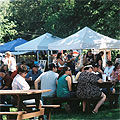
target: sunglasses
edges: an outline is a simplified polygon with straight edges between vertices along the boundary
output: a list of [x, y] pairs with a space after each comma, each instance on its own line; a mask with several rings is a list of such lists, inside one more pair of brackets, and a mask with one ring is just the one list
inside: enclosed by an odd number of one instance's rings
[[71, 71], [71, 69], [66, 70], [69, 71]]

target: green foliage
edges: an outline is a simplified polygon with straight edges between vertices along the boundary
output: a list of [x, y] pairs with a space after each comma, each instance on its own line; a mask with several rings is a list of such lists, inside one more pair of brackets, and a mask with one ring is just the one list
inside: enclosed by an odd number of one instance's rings
[[115, 62], [115, 61], [117, 54], [120, 54], [120, 50], [112, 50], [111, 53], [111, 61]]
[[[0, 18], [2, 17], [5, 24], [0, 24], [0, 38], [4, 41], [5, 37], [14, 38], [21, 37], [25, 39], [30, 40], [45, 33], [45, 32], [49, 32], [53, 34], [62, 38], [66, 37], [76, 32], [86, 26], [87, 26], [96, 31], [113, 38], [118, 39], [120, 38], [119, 23], [119, 10], [120, 10], [119, 6], [120, 4], [118, 0], [15, 0], [10, 3], [6, 4], [7, 6], [8, 7], [4, 6], [0, 9], [3, 10], [4, 8], [7, 14], [3, 14], [6, 13], [2, 11], [2, 16], [0, 13]], [[7, 32], [6, 30], [7, 27]]]
[[8, 19], [8, 16], [11, 14], [7, 11], [9, 11], [9, 2], [7, 1], [5, 2], [1, 2], [0, 5], [0, 42], [6, 42], [12, 40], [17, 33], [17, 31], [15, 29], [16, 26], [14, 21], [10, 21], [12, 20]]

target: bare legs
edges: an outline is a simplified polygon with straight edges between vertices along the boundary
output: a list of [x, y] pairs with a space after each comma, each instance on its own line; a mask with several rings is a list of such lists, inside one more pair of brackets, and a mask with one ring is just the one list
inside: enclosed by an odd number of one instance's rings
[[102, 97], [100, 101], [98, 102], [93, 111], [97, 113], [99, 108], [104, 102], [106, 99], [106, 95], [102, 92], [101, 98]]
[[83, 101], [83, 112], [85, 112], [86, 105], [86, 101]]

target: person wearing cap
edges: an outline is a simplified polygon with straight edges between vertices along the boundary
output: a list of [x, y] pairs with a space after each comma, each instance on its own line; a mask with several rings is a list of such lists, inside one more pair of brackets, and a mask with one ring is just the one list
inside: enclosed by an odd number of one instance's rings
[[29, 84], [31, 88], [34, 88], [34, 81], [42, 74], [41, 70], [38, 70], [39, 66], [38, 64], [33, 64], [32, 66], [32, 70], [30, 70], [27, 74], [25, 78], [26, 80]]
[[5, 62], [3, 63], [8, 65], [9, 74], [11, 75], [16, 69], [16, 62], [15, 58], [11, 56], [11, 52], [7, 51], [5, 54], [5, 58], [3, 62]]
[[51, 91], [50, 92], [42, 93], [42, 96], [41, 94], [44, 103], [45, 103], [44, 98], [45, 97], [55, 97], [56, 95], [56, 88], [57, 84], [56, 86], [58, 75], [59, 74], [55, 72], [57, 72], [57, 67], [54, 63], [50, 63], [52, 64], [49, 64], [49, 70], [43, 73], [36, 79], [34, 83], [35, 85], [35, 89], [38, 89], [40, 81], [41, 83], [40, 87], [41, 89], [42, 90], [47, 89], [51, 89]]
[[[93, 73], [92, 72], [92, 67], [93, 69], [92, 65], [88, 65], [84, 67], [84, 72], [81, 73], [78, 79], [78, 84], [76, 94], [78, 98], [86, 99], [90, 98], [88, 99], [93, 98], [100, 98], [100, 99], [95, 107], [92, 112], [93, 113], [97, 113], [99, 108], [103, 103], [106, 99], [106, 95], [101, 91], [97, 84], [97, 83], [101, 83], [103, 82], [102, 79], [101, 79], [96, 75]], [[83, 112], [85, 112], [86, 105], [86, 101], [83, 101]]]

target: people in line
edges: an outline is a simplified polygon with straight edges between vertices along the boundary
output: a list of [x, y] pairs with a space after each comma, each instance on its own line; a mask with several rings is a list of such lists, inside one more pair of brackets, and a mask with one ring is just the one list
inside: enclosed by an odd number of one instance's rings
[[33, 63], [32, 68], [27, 74], [25, 78], [25, 79], [33, 90], [34, 87], [34, 81], [42, 74], [41, 70], [38, 70], [39, 66], [38, 64], [34, 64]]
[[82, 98], [85, 99], [83, 102], [83, 112], [85, 112], [86, 108], [86, 102], [85, 100], [88, 99], [93, 98], [91, 99], [96, 98], [100, 98], [99, 102], [97, 104], [93, 110], [92, 112], [95, 113], [97, 113], [99, 109], [99, 107], [103, 104], [106, 99], [106, 95], [101, 91], [97, 84], [97, 83], [101, 83], [103, 82], [102, 79], [101, 79], [96, 75], [93, 73], [92, 72], [92, 65], [88, 65], [84, 67], [84, 72], [81, 73], [78, 80], [78, 84], [76, 94], [78, 98]]
[[47, 89], [51, 89], [51, 91], [49, 92], [42, 93], [42, 96], [41, 94], [43, 102], [45, 103], [43, 98], [46, 97], [55, 97], [56, 95], [56, 90], [57, 86], [56, 82], [57, 84], [58, 73], [56, 73], [57, 71], [57, 67], [54, 63], [50, 63], [52, 64], [49, 64], [49, 70], [43, 73], [36, 79], [34, 83], [35, 85], [35, 89], [38, 89], [39, 87], [39, 83], [41, 83], [40, 86], [41, 90]]

